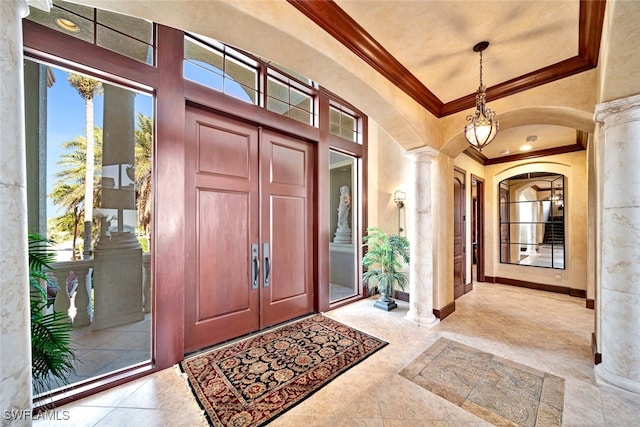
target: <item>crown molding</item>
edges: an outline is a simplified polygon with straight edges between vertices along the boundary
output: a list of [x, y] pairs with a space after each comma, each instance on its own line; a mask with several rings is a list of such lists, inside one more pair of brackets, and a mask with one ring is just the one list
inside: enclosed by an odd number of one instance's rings
[[[419, 80], [362, 27], [332, 0], [319, 1], [287, 0], [290, 4], [326, 31], [337, 40], [435, 116], [439, 118], [471, 108], [475, 105], [475, 93], [463, 97], [444, 104]], [[501, 98], [561, 79], [596, 67], [598, 58], [606, 4], [606, 0], [580, 0], [579, 17], [579, 38], [578, 55], [576, 56], [488, 88], [487, 98], [493, 100]]]

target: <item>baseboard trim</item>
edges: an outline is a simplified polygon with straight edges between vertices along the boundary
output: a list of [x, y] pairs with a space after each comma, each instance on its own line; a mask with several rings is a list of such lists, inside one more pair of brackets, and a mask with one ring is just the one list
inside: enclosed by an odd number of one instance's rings
[[592, 352], [594, 359], [594, 365], [598, 365], [598, 364], [602, 363], [602, 356], [601, 354], [597, 352], [597, 341], [595, 332], [592, 333], [592, 338], [591, 342]]
[[593, 299], [586, 299], [586, 308], [589, 309], [595, 309], [595, 300]]
[[471, 282], [464, 285], [464, 292], [465, 294], [473, 290], [473, 282]]
[[[455, 311], [455, 301], [451, 302], [451, 303], [440, 309], [433, 309], [433, 313], [437, 319], [442, 320], [451, 314]], [[402, 291], [397, 291], [397, 289], [394, 293], [394, 298], [401, 301], [409, 302], [410, 294], [406, 292]], [[469, 290], [473, 290], [472, 284]], [[469, 285], [465, 285], [465, 288]]]
[[398, 290], [394, 291], [394, 298], [405, 302], [409, 302], [409, 294], [408, 292], [400, 291], [396, 291]]
[[502, 277], [485, 276], [485, 281], [491, 283], [495, 283], [508, 285], [526, 288], [546, 291], [550, 292], [559, 293], [581, 298], [586, 298], [586, 290], [580, 289], [576, 289], [568, 287], [544, 284]]
[[438, 319], [442, 320], [444, 319], [455, 311], [455, 301], [452, 301], [452, 302], [448, 304], [440, 309], [435, 309], [434, 308], [433, 313]]

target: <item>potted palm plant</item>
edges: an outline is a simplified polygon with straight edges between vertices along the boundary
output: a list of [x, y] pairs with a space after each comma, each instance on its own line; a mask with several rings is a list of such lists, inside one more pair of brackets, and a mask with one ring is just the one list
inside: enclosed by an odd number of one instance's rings
[[367, 285], [370, 292], [378, 290], [381, 296], [373, 305], [378, 308], [389, 311], [398, 306], [391, 297], [396, 287], [404, 289], [408, 282], [408, 278], [402, 267], [410, 262], [409, 247], [409, 242], [405, 237], [394, 234], [389, 235], [379, 227], [369, 227], [363, 240], [366, 251], [362, 262], [366, 270], [363, 274], [363, 283]]
[[50, 241], [43, 237], [36, 234], [29, 234], [28, 239], [29, 261], [29, 282], [31, 294], [31, 335], [32, 357], [32, 380], [34, 392], [37, 395], [50, 390], [56, 386], [68, 384], [67, 375], [75, 373], [75, 355], [71, 342], [72, 325], [66, 314], [54, 311], [48, 313], [48, 287], [58, 287], [47, 277], [47, 271], [53, 270], [51, 265], [55, 260], [55, 254], [50, 251]]

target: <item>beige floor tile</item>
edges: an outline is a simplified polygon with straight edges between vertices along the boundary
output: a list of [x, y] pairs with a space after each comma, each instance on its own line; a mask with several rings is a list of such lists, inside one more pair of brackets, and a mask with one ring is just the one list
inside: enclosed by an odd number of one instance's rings
[[[360, 301], [326, 313], [330, 317], [389, 342], [388, 346], [340, 376], [316, 393], [269, 424], [275, 426], [333, 427], [337, 426], [406, 427], [475, 427], [492, 425], [444, 399], [427, 391], [400, 375], [401, 371], [441, 337], [449, 339], [495, 355], [507, 361], [528, 366], [534, 372], [546, 372], [564, 379], [563, 426], [603, 426], [610, 427], [640, 425], [640, 397], [595, 383], [590, 345], [594, 312], [585, 308], [583, 299], [556, 294], [495, 284], [475, 284], [473, 291], [456, 300], [456, 311], [432, 329], [420, 326], [406, 319], [409, 304], [398, 300], [398, 308], [390, 313], [373, 308], [374, 298]], [[42, 426], [55, 425], [74, 426], [206, 426], [203, 415], [179, 371], [174, 367], [60, 408], [70, 411], [71, 419], [64, 424], [33, 423]], [[115, 335], [109, 334], [96, 335], [90, 344], [97, 347]]]

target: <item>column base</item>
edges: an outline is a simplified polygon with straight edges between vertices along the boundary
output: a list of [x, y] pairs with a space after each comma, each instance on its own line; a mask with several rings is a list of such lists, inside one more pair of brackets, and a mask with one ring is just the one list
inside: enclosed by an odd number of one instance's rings
[[407, 314], [406, 318], [422, 326], [427, 326], [425, 327], [431, 328], [437, 325], [441, 321], [432, 314], [430, 315], [421, 315], [414, 312], [410, 310]]
[[594, 367], [595, 376], [598, 383], [602, 383], [611, 386], [619, 388], [623, 390], [637, 394], [640, 394], [640, 382], [630, 380], [622, 377], [610, 371], [602, 364], [599, 364]]

